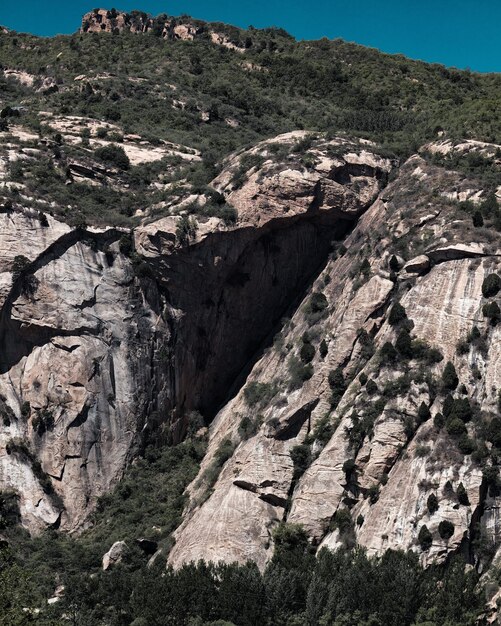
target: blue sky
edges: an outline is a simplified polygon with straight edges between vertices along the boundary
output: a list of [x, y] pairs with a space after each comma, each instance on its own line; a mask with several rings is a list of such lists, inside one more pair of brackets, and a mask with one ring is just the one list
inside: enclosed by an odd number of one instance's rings
[[59, 33], [72, 33], [79, 27], [81, 15], [97, 6], [127, 10], [138, 9], [154, 14], [165, 12], [171, 15], [186, 13], [201, 19], [226, 22], [245, 27], [251, 24], [256, 27], [281, 26], [299, 39], [315, 39], [325, 36], [331, 38], [339, 37], [391, 53], [402, 53], [409, 57], [477, 71], [501, 71], [501, 0], [165, 0], [112, 0], [113, 5], [99, 4], [99, 0], [0, 0], [0, 23], [15, 30], [47, 36]]

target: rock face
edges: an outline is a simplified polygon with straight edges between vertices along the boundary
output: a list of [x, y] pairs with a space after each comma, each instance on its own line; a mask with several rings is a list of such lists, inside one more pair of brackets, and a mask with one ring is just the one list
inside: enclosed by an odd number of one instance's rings
[[[467, 399], [476, 417], [464, 427], [475, 440], [481, 422], [488, 425], [496, 411], [499, 367], [498, 327], [491, 327], [482, 313], [482, 284], [488, 273], [499, 272], [499, 250], [480, 233], [471, 230], [467, 216], [450, 227], [458, 209], [451, 201], [436, 200], [437, 192], [458, 187], [458, 176], [429, 165], [416, 155], [401, 168], [398, 178], [381, 193], [343, 243], [346, 249], [331, 258], [292, 317], [250, 373], [240, 392], [219, 412], [211, 426], [209, 448], [199, 476], [189, 488], [191, 500], [168, 561], [177, 567], [188, 560], [254, 560], [263, 568], [273, 551], [272, 531], [279, 520], [303, 524], [314, 545], [332, 547], [355, 540], [376, 555], [388, 548], [417, 550], [424, 564], [445, 559], [449, 553], [462, 549], [473, 562], [479, 519], [483, 528], [495, 528], [486, 497], [486, 485], [478, 455], [472, 457], [467, 438], [459, 442], [435, 415], [445, 410], [447, 391], [442, 388], [441, 377], [446, 361], [453, 361], [461, 384], [453, 393], [456, 400]], [[380, 350], [386, 342], [394, 343], [403, 326], [388, 323], [389, 310], [399, 301], [407, 312], [414, 356], [385, 362]], [[292, 376], [305, 343], [313, 346], [311, 379], [297, 383]], [[222, 468], [214, 485], [210, 480], [222, 442], [231, 440], [236, 450]], [[483, 340], [458, 353], [457, 349], [476, 325]], [[300, 448], [312, 461], [301, 476], [293, 464]], [[391, 254], [401, 255], [410, 260], [396, 273], [388, 268]], [[418, 537], [424, 525], [432, 535], [432, 546], [423, 550]], [[322, 292], [326, 303], [316, 317], [312, 310], [313, 295]], [[337, 521], [343, 509], [353, 521], [341, 531]], [[270, 391], [255, 402], [245, 391], [254, 388]], [[250, 437], [242, 429], [243, 420], [256, 422]], [[345, 384], [338, 390], [333, 373], [341, 370]], [[430, 495], [437, 496], [438, 509], [428, 508]], [[444, 533], [442, 521], [452, 524], [452, 533]], [[245, 190], [238, 190], [231, 197], [245, 198]], [[259, 203], [259, 194], [248, 195]]]
[[[483, 282], [489, 274], [500, 273], [500, 251], [493, 230], [471, 227], [471, 218], [452, 197], [466, 187], [480, 199], [485, 195], [478, 183], [414, 155], [399, 167], [367, 141], [316, 136], [300, 131], [281, 135], [230, 157], [211, 186], [237, 213], [236, 223], [217, 216], [183, 214], [188, 202], [204, 202], [204, 196], [193, 195], [168, 216], [142, 223], [131, 233], [115, 228], [73, 229], [47, 215], [18, 207], [0, 212], [0, 414], [0, 484], [19, 491], [23, 524], [35, 532], [51, 525], [74, 531], [84, 526], [98, 496], [111, 488], [141, 445], [163, 428], [175, 444], [185, 436], [192, 411], [200, 411], [209, 427], [208, 449], [198, 476], [188, 488], [190, 499], [168, 560], [174, 567], [195, 560], [255, 562], [263, 569], [273, 552], [273, 530], [280, 521], [302, 524], [315, 547], [359, 543], [376, 555], [389, 548], [416, 550], [425, 565], [461, 550], [479, 569], [485, 566], [475, 547], [484, 535], [497, 546], [500, 540], [498, 484], [490, 466], [498, 419], [501, 363], [500, 328], [485, 312], [498, 296], [484, 297]], [[458, 380], [453, 385], [442, 376], [446, 362], [453, 363]]]
[[[228, 164], [228, 172], [213, 184], [223, 186], [242, 218], [230, 229], [217, 217], [200, 222], [196, 238], [181, 247], [175, 236], [180, 217], [167, 217], [134, 230], [134, 247], [143, 260], [140, 272], [119, 249], [126, 233], [116, 229], [74, 230], [52, 218], [22, 209], [1, 214], [4, 255], [1, 262], [0, 389], [4, 419], [0, 439], [0, 483], [20, 491], [23, 522], [34, 531], [53, 524], [69, 530], [81, 527], [98, 497], [112, 486], [142, 440], [161, 423], [169, 424], [173, 441], [179, 441], [186, 429], [188, 411], [198, 409], [209, 419], [223, 402], [235, 380], [294, 299], [300, 296], [328, 253], [332, 240], [343, 236], [376, 195], [391, 169], [393, 163], [372, 153], [366, 145], [340, 140], [318, 140], [315, 145], [317, 163], [305, 168], [293, 153], [283, 165], [263, 157], [234, 192], [230, 181], [239, 159]], [[367, 160], [367, 169], [357, 168], [339, 184], [330, 180], [345, 162], [355, 159]], [[290, 152], [305, 133], [277, 138]], [[266, 208], [259, 203], [253, 212], [249, 203], [250, 192], [269, 198]], [[318, 190], [335, 185], [335, 194], [326, 196]], [[34, 461], [40, 460], [44, 479], [36, 475]], [[265, 142], [257, 147], [265, 154], [270, 146]], [[285, 178], [275, 173], [283, 167]], [[298, 187], [289, 185], [292, 176]]]
[[111, 567], [121, 562], [128, 549], [127, 544], [123, 541], [118, 541], [113, 544], [108, 552], [103, 556], [102, 563], [102, 569], [105, 571]]
[[114, 10], [96, 9], [82, 16], [81, 33], [98, 33], [102, 32], [113, 33], [129, 32], [134, 33], [146, 33], [151, 32], [164, 39], [189, 41], [201, 37], [208, 37], [214, 44], [238, 51], [246, 50], [237, 42], [233, 42], [229, 37], [222, 33], [208, 30], [206, 25], [200, 25], [184, 20], [168, 17], [164, 14], [154, 18], [143, 12], [135, 11], [128, 13]]

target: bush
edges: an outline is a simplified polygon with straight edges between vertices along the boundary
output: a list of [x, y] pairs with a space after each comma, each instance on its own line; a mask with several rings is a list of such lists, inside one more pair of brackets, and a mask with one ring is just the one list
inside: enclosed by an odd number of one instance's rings
[[500, 291], [501, 287], [501, 279], [498, 274], [492, 273], [487, 276], [484, 280], [482, 286], [482, 292], [485, 298], [489, 298], [495, 296]]
[[470, 504], [468, 496], [465, 488], [462, 482], [458, 484], [458, 486], [456, 494], [458, 499], [458, 502], [462, 505], [469, 506]]
[[191, 240], [195, 238], [197, 233], [198, 225], [195, 219], [190, 217], [186, 215], [182, 215], [179, 220], [176, 226], [176, 239], [180, 245], [184, 246], [188, 244]]
[[429, 419], [431, 415], [428, 405], [423, 401], [420, 405], [418, 409], [418, 417], [421, 423]]
[[466, 427], [463, 421], [456, 417], [447, 421], [447, 431], [451, 436], [458, 437], [466, 433], [467, 432]]
[[383, 365], [390, 365], [395, 363], [397, 359], [398, 354], [393, 345], [389, 342], [385, 342], [385, 343], [380, 350], [381, 361]]
[[361, 386], [365, 386], [368, 381], [368, 379], [367, 375], [363, 372], [359, 375], [359, 381], [361, 385]]
[[438, 530], [441, 538], [445, 540], [449, 540], [453, 536], [455, 528], [453, 524], [446, 520], [442, 520], [439, 524]]
[[399, 354], [405, 358], [412, 358], [413, 355], [412, 342], [409, 332], [406, 330], [402, 330], [397, 337], [395, 344], [395, 347]]
[[439, 430], [440, 430], [444, 427], [445, 423], [445, 421], [444, 417], [441, 413], [437, 413], [434, 417], [434, 426]]
[[322, 292], [313, 292], [310, 298], [304, 308], [305, 319], [309, 326], [312, 326], [322, 319], [327, 314], [328, 300]]
[[305, 444], [298, 444], [293, 447], [290, 452], [290, 455], [294, 466], [293, 481], [297, 481], [304, 473], [311, 463], [311, 451], [309, 446]]
[[310, 343], [303, 343], [300, 350], [300, 358], [303, 363], [310, 363], [313, 359], [315, 354], [315, 350], [314, 346]]
[[110, 165], [115, 166], [119, 169], [124, 170], [128, 170], [130, 167], [130, 162], [128, 157], [123, 148], [114, 144], [110, 144], [110, 145], [99, 147], [94, 152], [95, 157]]
[[13, 282], [17, 281], [25, 270], [27, 269], [30, 264], [30, 260], [26, 257], [22, 255], [16, 255], [13, 260], [11, 271], [12, 271], [12, 276]]
[[348, 459], [343, 463], [342, 470], [346, 476], [346, 480], [349, 481], [352, 475], [356, 468], [356, 464], [355, 459]]
[[432, 536], [426, 525], [423, 525], [420, 530], [418, 536], [418, 542], [422, 550], [425, 551], [429, 550], [432, 544], [433, 540]]
[[474, 227], [482, 227], [484, 224], [484, 222], [482, 214], [480, 210], [476, 210], [473, 214], [472, 218], [472, 222]]
[[496, 302], [486, 303], [482, 308], [483, 315], [489, 319], [491, 325], [495, 326], [500, 321], [501, 317], [501, 310]]
[[258, 405], [262, 407], [268, 404], [277, 391], [276, 384], [253, 381], [244, 387], [244, 398], [247, 404], [251, 407]]
[[303, 364], [299, 358], [293, 355], [292, 355], [288, 362], [288, 370], [291, 377], [289, 380], [289, 388], [292, 390], [302, 388], [303, 383], [311, 378], [313, 374], [313, 368], [311, 364]]
[[435, 494], [431, 493], [427, 500], [427, 507], [430, 514], [432, 514], [438, 510], [439, 506], [438, 500]]
[[466, 455], [470, 455], [475, 451], [476, 447], [474, 441], [464, 432], [459, 438], [457, 443], [458, 447], [462, 454]]
[[335, 370], [330, 370], [328, 377], [328, 381], [332, 392], [331, 397], [331, 405], [334, 409], [338, 405], [347, 388], [347, 386], [344, 377], [342, 368], [339, 367]]
[[328, 346], [325, 340], [323, 338], [322, 340], [319, 347], [319, 353], [322, 359], [328, 354]]
[[404, 320], [408, 318], [404, 307], [398, 302], [391, 308], [388, 320], [390, 325], [395, 326]]
[[449, 390], [453, 390], [458, 386], [459, 380], [454, 366], [452, 362], [448, 361], [446, 365], [442, 374], [442, 380], [444, 388]]

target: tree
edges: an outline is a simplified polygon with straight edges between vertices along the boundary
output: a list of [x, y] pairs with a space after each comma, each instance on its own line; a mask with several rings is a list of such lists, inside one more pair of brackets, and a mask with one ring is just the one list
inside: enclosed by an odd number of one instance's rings
[[324, 338], [322, 340], [319, 346], [319, 353], [321, 357], [321, 358], [325, 358], [328, 352], [328, 346]]
[[380, 351], [381, 360], [383, 364], [392, 364], [396, 361], [398, 354], [393, 345], [389, 342], [385, 342]]
[[469, 506], [470, 504], [467, 492], [462, 482], [460, 482], [458, 486], [456, 494], [458, 499], [458, 502], [462, 505]]
[[432, 536], [429, 530], [426, 525], [423, 525], [420, 530], [418, 536], [418, 542], [424, 552], [425, 551], [429, 550], [432, 544], [433, 540]]
[[315, 354], [315, 350], [314, 346], [310, 343], [303, 343], [300, 350], [300, 358], [303, 363], [310, 363], [313, 359]]
[[442, 539], [446, 540], [450, 539], [453, 535], [455, 529], [454, 524], [447, 520], [442, 520], [439, 525], [438, 530], [440, 535]]
[[458, 386], [459, 380], [454, 366], [452, 362], [448, 361], [444, 368], [442, 375], [442, 380], [444, 388], [449, 390], [453, 390]]
[[480, 210], [476, 210], [473, 214], [472, 218], [472, 222], [474, 227], [482, 227], [484, 224], [484, 222], [482, 214]]
[[494, 273], [490, 273], [484, 280], [482, 286], [482, 292], [485, 298], [489, 298], [495, 296], [500, 291], [501, 287], [501, 279], [498, 274]]
[[396, 350], [400, 353], [400, 355], [406, 358], [412, 358], [413, 355], [412, 342], [410, 335], [408, 331], [404, 329], [399, 334], [396, 339], [395, 346]]
[[328, 379], [329, 384], [332, 391], [331, 398], [331, 406], [336, 407], [341, 399], [346, 390], [347, 386], [344, 377], [342, 368], [338, 367], [336, 370], [332, 370], [329, 372]]
[[435, 494], [431, 493], [427, 500], [427, 507], [430, 514], [432, 514], [437, 511], [439, 507], [438, 500]]
[[404, 307], [398, 302], [391, 308], [388, 320], [390, 325], [394, 326], [399, 324], [399, 323], [407, 318], [407, 315]]
[[482, 308], [482, 312], [484, 316], [488, 318], [491, 325], [496, 326], [499, 322], [501, 318], [501, 310], [496, 302], [491, 302], [486, 304]]
[[400, 265], [396, 256], [392, 255], [390, 258], [389, 263], [389, 267], [392, 272], [398, 272]]
[[198, 225], [195, 219], [190, 217], [186, 215], [182, 215], [179, 220], [176, 226], [176, 238], [180, 245], [184, 246], [188, 244], [191, 240], [195, 238], [198, 229]]
[[122, 170], [128, 170], [130, 166], [130, 160], [122, 147], [114, 144], [100, 147], [95, 150], [94, 153], [97, 158], [108, 164], [113, 165]]
[[429, 419], [431, 415], [428, 405], [423, 401], [420, 405], [418, 411], [418, 417], [421, 423]]

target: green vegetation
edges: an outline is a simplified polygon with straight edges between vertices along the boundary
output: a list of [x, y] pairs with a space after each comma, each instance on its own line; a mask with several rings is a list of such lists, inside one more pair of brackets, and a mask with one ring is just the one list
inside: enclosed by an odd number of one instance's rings
[[485, 298], [489, 298], [497, 295], [501, 288], [501, 279], [498, 274], [492, 273], [487, 276], [484, 280], [482, 286], [482, 292]]
[[445, 390], [455, 390], [459, 383], [459, 380], [454, 366], [452, 362], [448, 361], [445, 366], [442, 375], [442, 382]]

